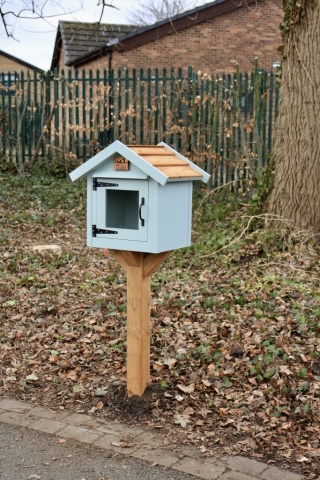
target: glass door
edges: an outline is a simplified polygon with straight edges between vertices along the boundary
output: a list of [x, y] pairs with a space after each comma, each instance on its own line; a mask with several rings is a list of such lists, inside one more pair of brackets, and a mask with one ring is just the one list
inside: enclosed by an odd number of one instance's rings
[[143, 241], [147, 241], [148, 221], [147, 217], [148, 203], [148, 180], [142, 180], [102, 179], [100, 177], [97, 181], [97, 212], [96, 237], [104, 238], [105, 237], [122, 240]]

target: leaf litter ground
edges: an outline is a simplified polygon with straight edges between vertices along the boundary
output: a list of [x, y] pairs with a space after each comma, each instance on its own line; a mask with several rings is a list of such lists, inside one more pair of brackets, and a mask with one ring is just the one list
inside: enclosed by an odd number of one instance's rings
[[[194, 246], [173, 253], [152, 277], [151, 319], [152, 323], [151, 356], [151, 384], [142, 398], [126, 396], [126, 279], [123, 271], [107, 250], [87, 248], [85, 244], [85, 183], [73, 185], [69, 181], [43, 176], [30, 176], [24, 179], [4, 174], [0, 177], [1, 224], [0, 304], [1, 308], [0, 342], [1, 394], [55, 408], [61, 408], [89, 413], [106, 422], [110, 417], [129, 423], [141, 423], [158, 429], [168, 442], [196, 444], [201, 454], [218, 456], [239, 454], [303, 473], [310, 479], [320, 475], [319, 419], [320, 415], [320, 327], [319, 248], [305, 232], [263, 231], [258, 218], [249, 217], [244, 207], [236, 208], [228, 198], [212, 197], [208, 203], [195, 205]], [[35, 245], [56, 245], [54, 250], [34, 250]]]

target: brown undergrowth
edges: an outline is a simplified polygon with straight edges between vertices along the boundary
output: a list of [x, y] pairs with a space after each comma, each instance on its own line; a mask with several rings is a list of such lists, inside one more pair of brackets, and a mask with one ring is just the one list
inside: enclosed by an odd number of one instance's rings
[[[3, 174], [1, 178], [1, 239], [0, 292], [1, 321], [0, 330], [1, 394], [55, 408], [62, 408], [90, 413], [103, 419], [114, 418], [130, 423], [141, 423], [158, 429], [171, 442], [193, 443], [205, 454], [218, 456], [240, 454], [304, 473], [310, 479], [319, 475], [320, 348], [319, 341], [320, 325], [319, 252], [311, 237], [303, 232], [264, 231], [256, 218], [242, 236], [248, 221], [247, 212], [236, 208], [227, 198], [212, 198], [200, 207], [194, 220], [194, 246], [172, 254], [153, 276], [151, 305], [152, 327], [151, 352], [151, 384], [142, 398], [127, 398], [125, 389], [126, 369], [126, 280], [124, 272], [108, 252], [101, 249], [90, 249], [85, 246], [85, 184], [73, 185], [63, 180], [34, 176], [24, 179]], [[56, 244], [56, 250], [33, 251], [32, 246]]]

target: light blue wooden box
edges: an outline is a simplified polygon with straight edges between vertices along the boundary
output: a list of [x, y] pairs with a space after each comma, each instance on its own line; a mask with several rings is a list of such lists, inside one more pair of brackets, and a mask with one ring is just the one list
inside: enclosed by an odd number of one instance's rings
[[[200, 180], [206, 184], [211, 176], [164, 143], [154, 146], [126, 146], [121, 141], [116, 141], [70, 173], [72, 181], [87, 176], [87, 246], [150, 253], [158, 253], [184, 247], [191, 246], [192, 192], [193, 181]], [[118, 170], [127, 164], [129, 170]]]

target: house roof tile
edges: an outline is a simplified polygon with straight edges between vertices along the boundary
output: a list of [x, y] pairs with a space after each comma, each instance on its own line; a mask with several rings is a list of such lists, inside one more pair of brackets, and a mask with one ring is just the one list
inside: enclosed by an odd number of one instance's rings
[[59, 56], [62, 44], [64, 47], [66, 65], [72, 65], [75, 59], [83, 56], [92, 51], [96, 51], [105, 46], [108, 42], [117, 41], [118, 38], [125, 36], [138, 28], [137, 26], [120, 24], [104, 24], [96, 22], [94, 23], [84, 23], [68, 21], [59, 21], [57, 36], [55, 44], [55, 49], [51, 68], [58, 66]]

